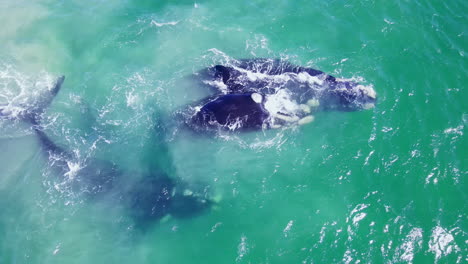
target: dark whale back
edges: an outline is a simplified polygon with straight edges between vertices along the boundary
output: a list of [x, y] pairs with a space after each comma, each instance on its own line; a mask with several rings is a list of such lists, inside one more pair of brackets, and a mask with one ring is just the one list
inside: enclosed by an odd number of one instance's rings
[[246, 93], [244, 94], [229, 94], [218, 98], [204, 105], [192, 118], [192, 123], [197, 127], [202, 127], [211, 129], [236, 130], [236, 129], [249, 130], [261, 129], [265, 121], [269, 116], [268, 112], [263, 108], [262, 104], [255, 102], [252, 98], [250, 93]]

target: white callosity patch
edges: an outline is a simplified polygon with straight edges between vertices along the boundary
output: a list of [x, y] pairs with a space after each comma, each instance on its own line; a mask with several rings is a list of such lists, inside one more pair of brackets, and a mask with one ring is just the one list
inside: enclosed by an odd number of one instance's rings
[[253, 93], [251, 96], [252, 100], [257, 103], [262, 103], [263, 99], [262, 95], [257, 93]]
[[287, 72], [280, 74], [271, 75], [267, 73], [257, 72], [259, 71], [253, 71], [234, 66], [231, 66], [236, 70], [243, 74], [239, 78], [241, 83], [244, 81], [249, 82], [247, 81], [253, 82], [262, 80], [271, 84], [276, 84], [279, 88], [291, 81], [298, 83], [306, 84], [310, 87], [320, 90], [320, 88], [323, 84], [326, 77], [326, 75], [324, 74], [313, 76], [306, 72], [302, 72], [298, 73]]
[[314, 98], [315, 99], [310, 99], [307, 101], [307, 105], [310, 107], [318, 107], [320, 104], [319, 100]]
[[324, 80], [325, 76], [323, 75], [320, 76], [320, 78], [317, 76], [312, 76], [306, 72], [301, 72], [297, 74], [295, 79], [300, 82], [309, 84], [310, 85], [323, 85]]
[[285, 122], [288, 124], [297, 124], [301, 125], [312, 122], [314, 118], [310, 115], [306, 115], [304, 118], [304, 114], [308, 114], [312, 111], [308, 105], [303, 105], [299, 104], [291, 98], [290, 90], [284, 89], [279, 89], [276, 93], [271, 95], [267, 95], [264, 105], [265, 109], [269, 112], [271, 119], [270, 117], [271, 126], [274, 127], [280, 126], [280, 124]]
[[297, 76], [297, 74], [291, 73], [285, 73], [277, 75], [272, 75], [265, 73], [248, 70], [239, 67], [233, 66], [232, 65], [233, 68], [243, 74], [238, 77], [240, 83], [246, 83], [250, 82], [261, 81], [266, 82], [270, 84], [275, 84], [275, 86], [280, 87], [290, 81], [296, 79], [293, 77]]
[[287, 90], [283, 89], [281, 89], [276, 93], [271, 95], [267, 95], [266, 98], [265, 107], [270, 113], [272, 115], [283, 112], [284, 113], [292, 113], [296, 112], [299, 108], [299, 106], [296, 102], [291, 99], [290, 94]]
[[305, 104], [300, 104], [299, 106], [304, 113], [310, 113], [311, 111], [311, 107], [309, 105]]

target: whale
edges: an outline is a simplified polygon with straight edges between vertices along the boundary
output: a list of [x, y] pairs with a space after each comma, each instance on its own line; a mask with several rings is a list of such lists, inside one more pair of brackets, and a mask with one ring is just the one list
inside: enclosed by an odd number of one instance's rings
[[217, 65], [206, 68], [196, 73], [194, 78], [210, 90], [211, 94], [207, 97], [189, 106], [186, 123], [191, 128], [197, 130], [213, 129], [235, 131], [249, 131], [263, 129], [279, 128], [292, 125], [303, 125], [314, 121], [313, 112], [324, 111], [356, 111], [374, 108], [377, 98], [377, 94], [371, 85], [365, 85], [350, 79], [340, 79], [316, 69], [295, 65], [287, 61], [279, 59], [255, 58], [237, 60], [225, 65]]
[[[94, 158], [88, 158], [84, 164], [69, 150], [57, 144], [48, 136], [40, 122], [42, 116], [62, 87], [65, 77], [61, 76], [49, 90], [36, 100], [35, 104], [27, 107], [23, 106], [0, 105], [0, 118], [9, 119], [18, 119], [29, 124], [37, 139], [43, 153], [49, 160], [53, 160], [50, 166], [54, 174], [62, 178], [58, 180], [69, 183], [71, 191], [82, 193], [91, 200], [113, 200], [127, 212], [138, 227], [147, 227], [169, 215], [178, 218], [187, 218], [195, 216], [210, 208], [213, 203], [206, 195], [200, 191], [190, 189], [188, 184], [175, 177], [171, 177], [161, 170], [150, 165], [151, 170], [135, 171], [122, 170], [116, 163], [105, 160]], [[163, 144], [161, 139], [154, 144]], [[73, 169], [79, 164], [79, 169]], [[26, 107], [21, 111], [17, 110]]]

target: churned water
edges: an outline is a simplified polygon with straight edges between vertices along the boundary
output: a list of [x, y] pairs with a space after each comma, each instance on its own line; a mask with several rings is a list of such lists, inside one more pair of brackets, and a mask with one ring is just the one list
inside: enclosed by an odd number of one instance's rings
[[[62, 75], [67, 76], [62, 89], [41, 119], [44, 130], [53, 141], [74, 154], [77, 162], [68, 164], [69, 172], [59, 176], [52, 168], [55, 160], [44, 152], [29, 124], [16, 120], [0, 120], [0, 263], [464, 263], [468, 262], [467, 178], [468, 145], [465, 133], [468, 120], [467, 93], [468, 1], [447, 1], [301, 1], [270, 0], [230, 1], [105, 1], [1, 0], [0, 5], [0, 104], [8, 104], [12, 110], [28, 107]], [[283, 58], [296, 64], [316, 68], [338, 77], [355, 78], [375, 88], [379, 98], [374, 109], [356, 112], [317, 112], [313, 123], [298, 127], [241, 134], [199, 135], [184, 130], [173, 117], [172, 113], [205, 96], [205, 91], [191, 82], [189, 76], [203, 68], [234, 59], [254, 57]], [[95, 200], [68, 186], [75, 174], [84, 168], [92, 158], [110, 161], [129, 171], [142, 171], [155, 168], [203, 190], [218, 202], [211, 209], [187, 218], [165, 217], [140, 229], [119, 199]], [[162, 131], [166, 135], [155, 144], [155, 135]]]

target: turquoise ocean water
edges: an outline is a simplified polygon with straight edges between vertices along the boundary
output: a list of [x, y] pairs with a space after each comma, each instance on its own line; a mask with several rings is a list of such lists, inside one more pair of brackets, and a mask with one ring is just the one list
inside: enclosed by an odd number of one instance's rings
[[[1, 0], [0, 8], [0, 103], [25, 106], [41, 95], [59, 75], [66, 75], [64, 86], [42, 119], [47, 135], [78, 156], [78, 164], [70, 164], [70, 171], [83, 167], [91, 157], [109, 160], [128, 170], [136, 171], [155, 166], [191, 184], [205, 188], [213, 197], [221, 198], [214, 208], [193, 218], [181, 219], [167, 217], [145, 229], [138, 229], [118, 201], [95, 202], [79, 192], [66, 188], [70, 177], [56, 177], [51, 169], [54, 161], [45, 155], [29, 125], [9, 120], [0, 120], [0, 263], [362, 263], [468, 263], [468, 195], [467, 93], [468, 1], [447, 1], [315, 1], [258, 0], [244, 1], [101, 1]], [[200, 69], [233, 59], [255, 57], [284, 58], [296, 64], [316, 68], [338, 77], [356, 78], [374, 87], [378, 94], [377, 108], [358, 112], [316, 112], [314, 122], [301, 127], [250, 133], [203, 136], [190, 133], [174, 125], [171, 113], [205, 96], [205, 91], [194, 86], [187, 77]], [[156, 148], [151, 148], [155, 126], [168, 133]]]

